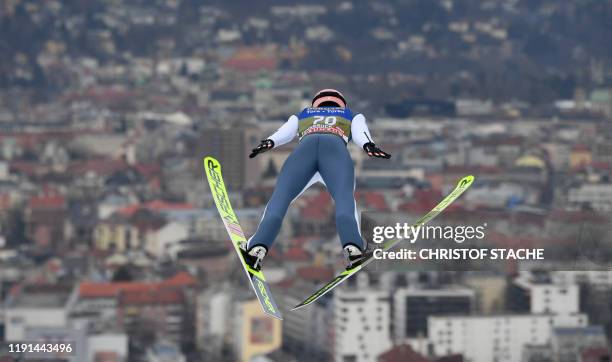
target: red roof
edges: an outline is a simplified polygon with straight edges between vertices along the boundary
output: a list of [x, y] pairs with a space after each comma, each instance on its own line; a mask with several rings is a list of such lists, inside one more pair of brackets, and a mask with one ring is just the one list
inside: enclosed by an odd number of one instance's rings
[[198, 280], [186, 272], [181, 272], [166, 280], [159, 282], [112, 282], [100, 283], [84, 281], [79, 286], [79, 296], [82, 298], [112, 298], [117, 296], [122, 292], [143, 292], [194, 285]]
[[128, 216], [132, 215], [137, 211], [141, 209], [147, 209], [153, 211], [159, 211], [182, 210], [189, 210], [194, 208], [194, 206], [188, 203], [176, 203], [168, 202], [161, 200], [154, 200], [149, 202], [141, 204], [134, 204], [126, 206], [118, 210], [117, 212], [123, 215]]
[[277, 60], [272, 58], [263, 58], [259, 59], [230, 59], [224, 63], [224, 67], [228, 68], [232, 70], [247, 72], [254, 72], [268, 70], [272, 70], [276, 69], [277, 65]]
[[166, 280], [165, 283], [171, 285], [180, 285], [184, 286], [193, 285], [197, 285], [198, 281], [195, 277], [188, 273], [183, 271], [178, 273], [172, 277]]
[[55, 195], [51, 195], [33, 196], [29, 201], [28, 207], [33, 209], [40, 208], [65, 208], [65, 199], [63, 196], [54, 194]]
[[184, 296], [182, 290], [174, 289], [153, 289], [145, 291], [134, 291], [124, 290], [119, 293], [119, 305], [150, 304], [175, 304], [183, 302]]
[[48, 168], [44, 165], [40, 164], [35, 161], [28, 161], [17, 160], [9, 162], [9, 167], [10, 171], [14, 173], [18, 173], [27, 175], [31, 175], [38, 174], [46, 172]]
[[124, 161], [104, 158], [98, 158], [96, 159], [89, 159], [82, 161], [75, 161], [70, 163], [68, 167], [68, 172], [74, 174], [84, 174], [88, 172], [93, 172], [99, 175], [108, 175], [112, 174], [117, 171], [128, 168], [128, 165]]
[[[427, 190], [416, 190], [413, 195], [410, 201], [402, 204], [398, 206], [398, 210], [407, 211], [418, 213], [422, 213], [426, 212], [430, 210], [442, 200], [442, 195], [440, 191], [436, 190], [429, 189]], [[456, 204], [452, 203], [449, 208]]]
[[129, 205], [121, 208], [116, 212], [119, 213], [125, 216], [130, 216], [132, 215], [141, 208], [141, 205], [139, 204], [132, 204], [134, 205]]
[[329, 213], [324, 209], [316, 206], [317, 205], [308, 205], [308, 206], [301, 209], [301, 217], [305, 219], [311, 220], [322, 221], [327, 219]]
[[160, 200], [154, 200], [144, 204], [144, 207], [148, 208], [148, 209], [161, 211], [164, 210], [185, 210], [194, 209], [193, 205], [186, 203], [176, 203], [168, 202]]
[[150, 177], [154, 175], [159, 173], [161, 170], [161, 166], [158, 164], [148, 164], [141, 163], [134, 165], [134, 167], [138, 172], [144, 176]]
[[94, 362], [115, 362], [119, 361], [119, 356], [117, 352], [111, 351], [99, 351], [94, 354]]
[[431, 362], [431, 360], [421, 355], [413, 350], [412, 347], [406, 344], [402, 344], [394, 347], [383, 354], [379, 355], [378, 360], [380, 362], [404, 362], [408, 361], [413, 362]]
[[369, 208], [373, 208], [379, 211], [386, 211], [390, 209], [387, 204], [383, 194], [378, 192], [370, 191], [360, 191], [356, 193], [356, 197], [359, 202], [363, 202]]
[[302, 267], [297, 270], [297, 274], [301, 279], [306, 280], [317, 282], [328, 281], [333, 278], [333, 269], [330, 267], [306, 266], [308, 267]]
[[79, 294], [81, 298], [110, 298], [115, 297], [122, 291], [138, 291], [143, 292], [149, 289], [157, 287], [157, 283], [133, 282], [116, 282], [104, 283], [82, 282], [79, 287]]
[[326, 192], [322, 191], [317, 194], [303, 199], [305, 206], [301, 208], [300, 213], [302, 217], [308, 219], [312, 220], [321, 221], [326, 220], [329, 214], [330, 209], [331, 205], [331, 196]]
[[290, 261], [298, 262], [299, 261], [307, 261], [311, 259], [310, 255], [307, 251], [300, 247], [292, 247], [284, 253], [284, 259]]
[[272, 52], [263, 48], [253, 47], [243, 48], [235, 52], [229, 59], [224, 62], [223, 66], [232, 70], [247, 72], [251, 72], [271, 70], [275, 70], [278, 64], [278, 60]]
[[574, 151], [586, 151], [584, 152], [590, 151], [589, 147], [587, 145], [583, 144], [577, 144], [572, 147], [573, 152]]

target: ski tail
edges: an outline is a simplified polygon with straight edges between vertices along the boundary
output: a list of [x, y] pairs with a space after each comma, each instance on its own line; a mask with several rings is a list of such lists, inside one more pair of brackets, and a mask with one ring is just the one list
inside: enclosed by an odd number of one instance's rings
[[[439, 203], [429, 212], [417, 220], [412, 226], [415, 227], [425, 224], [432, 220], [457, 199], [471, 186], [475, 179], [473, 175], [468, 175], [459, 180], [455, 188]], [[363, 268], [375, 259], [371, 255], [357, 266], [351, 269], [346, 270], [327, 283], [302, 302], [292, 308], [292, 311], [306, 306], [312, 303], [336, 287], [351, 276]], [[382, 249], [386, 251], [390, 249], [402, 241], [399, 239], [395, 239], [387, 242], [382, 245]]]
[[273, 297], [268, 284], [257, 276], [252, 275], [250, 281], [258, 300], [260, 303], [264, 312], [265, 313], [270, 316], [283, 321], [282, 315]]
[[235, 251], [249, 280], [258, 300], [262, 306], [263, 312], [277, 319], [283, 319], [279, 309], [273, 297], [262, 270], [253, 270], [245, 261], [239, 244], [247, 241], [240, 225], [237, 217], [231, 205], [222, 176], [220, 163], [214, 157], [205, 157], [203, 161], [206, 174], [215, 204], [220, 214], [221, 218], [228, 233]]
[[291, 311], [294, 311], [304, 307], [312, 303], [320, 298], [336, 287], [355, 273], [361, 269], [364, 264], [361, 264], [351, 269], [346, 270], [327, 283], [310, 296], [300, 303], [291, 309]]

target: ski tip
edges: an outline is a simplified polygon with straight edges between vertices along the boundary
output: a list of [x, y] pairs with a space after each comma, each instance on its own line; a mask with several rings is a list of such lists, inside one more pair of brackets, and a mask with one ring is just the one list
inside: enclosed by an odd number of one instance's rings
[[215, 158], [211, 156], [206, 156], [202, 158], [205, 165], [209, 163], [219, 164], [219, 161]]
[[221, 165], [217, 159], [211, 156], [205, 156], [202, 161], [203, 161], [203, 166], [207, 173], [207, 175], [211, 172], [216, 173], [220, 173], [221, 169]]
[[459, 182], [459, 186], [464, 187], [466, 187], [470, 185], [475, 179], [476, 178], [472, 175], [466, 175], [468, 176], [464, 176]]
[[295, 306], [291, 309], [292, 312], [300, 309], [308, 305], [308, 304], [301, 303]]

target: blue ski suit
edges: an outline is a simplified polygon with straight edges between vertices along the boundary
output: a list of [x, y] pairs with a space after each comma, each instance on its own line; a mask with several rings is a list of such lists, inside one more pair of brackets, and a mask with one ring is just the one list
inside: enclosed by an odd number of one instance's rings
[[347, 149], [347, 142], [352, 141], [361, 147], [372, 139], [366, 124], [365, 117], [361, 114], [354, 115], [349, 108], [325, 107], [303, 109], [297, 116], [293, 115], [270, 137], [274, 142], [274, 148], [289, 142], [297, 135], [300, 140], [298, 145], [286, 160], [278, 176], [276, 186], [266, 207], [261, 221], [255, 234], [249, 239], [247, 249], [261, 244], [269, 249], [278, 235], [283, 219], [291, 202], [309, 187], [317, 182], [324, 183], [335, 202], [335, 218], [337, 230], [343, 247], [349, 244], [353, 244], [361, 249], [365, 247], [360, 231], [359, 219], [354, 196], [355, 182], [353, 162]]

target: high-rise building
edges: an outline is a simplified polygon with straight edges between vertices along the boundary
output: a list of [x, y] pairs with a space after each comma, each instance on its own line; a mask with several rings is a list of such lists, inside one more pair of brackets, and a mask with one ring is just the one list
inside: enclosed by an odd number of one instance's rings
[[[317, 361], [329, 360], [330, 349], [333, 345], [333, 336], [334, 332], [333, 317], [333, 299], [330, 295], [326, 295], [307, 307], [296, 311], [284, 313], [283, 330], [283, 350], [296, 356], [306, 359]], [[311, 293], [313, 288], [311, 283], [296, 283], [279, 295], [281, 304], [289, 306], [296, 305], [301, 302], [308, 293]]]
[[[249, 152], [259, 143], [261, 136], [259, 130], [251, 126], [240, 126], [224, 128], [219, 127], [202, 129], [200, 133], [200, 141], [196, 151], [196, 156], [200, 159], [205, 156], [212, 156], [218, 159], [223, 169], [223, 176], [226, 186], [230, 189], [239, 190], [256, 182], [259, 178], [259, 159], [248, 159]], [[201, 167], [201, 163], [198, 161], [197, 168]]]
[[464, 288], [432, 289], [400, 288], [394, 294], [394, 301], [393, 305], [394, 317], [394, 336], [397, 343], [401, 343], [407, 339], [427, 336], [428, 328], [427, 321], [429, 316], [456, 314], [467, 315], [471, 313], [473, 308], [475, 296], [475, 292], [469, 289]]
[[350, 290], [338, 289], [334, 295], [334, 323], [335, 327], [334, 338], [334, 362], [367, 362], [374, 361], [378, 355], [388, 350], [392, 345], [390, 328], [391, 322], [391, 310], [389, 292], [363, 288]]
[[224, 348], [232, 332], [231, 327], [234, 321], [233, 311], [235, 307], [233, 302], [234, 294], [229, 282], [218, 288], [210, 287], [203, 291], [197, 296], [195, 316], [196, 320], [196, 342], [198, 349], [212, 360], [221, 360]]
[[542, 313], [551, 313], [562, 314], [575, 313], [579, 312], [579, 286], [575, 284], [561, 283], [552, 283], [548, 278], [541, 280], [525, 275], [522, 275], [517, 278], [509, 289], [508, 298], [508, 306], [510, 310], [521, 312], [528, 312], [537, 314]]

